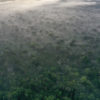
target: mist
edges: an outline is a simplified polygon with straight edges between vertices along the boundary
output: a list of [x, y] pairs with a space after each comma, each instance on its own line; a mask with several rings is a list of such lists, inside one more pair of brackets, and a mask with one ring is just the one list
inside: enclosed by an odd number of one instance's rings
[[100, 92], [100, 50], [100, 0], [0, 0], [0, 76], [1, 74], [0, 81], [0, 100], [59, 100], [99, 100], [100, 96], [99, 94]]
[[[90, 30], [93, 28], [95, 28], [94, 25], [96, 23], [98, 25], [95, 25], [96, 26], [99, 25], [99, 21], [98, 20], [99, 14], [95, 12], [95, 15], [91, 16], [89, 16], [94, 10], [90, 9], [90, 11], [85, 10], [85, 8], [90, 7], [91, 9], [91, 6], [95, 7], [97, 2], [95, 1], [77, 0], [54, 0], [13, 0], [5, 1], [6, 2], [1, 2], [0, 5], [0, 36], [2, 41], [4, 37], [4, 41], [7, 40], [7, 41], [9, 40], [13, 42], [16, 40], [15, 38], [18, 36], [23, 40], [23, 39], [28, 38], [33, 41], [36, 41], [36, 38], [40, 38], [41, 40], [42, 36], [44, 38], [40, 41], [44, 41], [46, 43], [52, 40], [48, 40], [47, 35], [45, 31], [50, 31], [56, 35], [63, 37], [69, 38], [69, 37], [73, 32], [74, 34], [70, 37], [72, 38], [74, 37], [73, 35], [79, 36], [74, 33], [74, 29], [75, 30], [79, 32], [77, 33], [80, 33], [86, 30]], [[38, 33], [34, 36], [31, 34], [33, 34], [32, 32]], [[91, 19], [94, 18], [95, 22], [94, 24], [93, 20]], [[83, 23], [82, 27], [79, 26]], [[82, 8], [83, 6], [84, 10], [80, 8]], [[76, 23], [76, 22], [78, 22], [77, 26]], [[66, 25], [67, 25], [67, 27], [63, 26]], [[43, 31], [41, 34], [40, 31]], [[61, 25], [61, 26], [58, 25], [62, 24]], [[99, 31], [98, 28], [97, 30]], [[16, 31], [17, 29], [17, 33]], [[71, 34], [69, 34], [70, 32]], [[64, 21], [65, 20], [67, 21]], [[87, 28], [88, 26], [88, 29]], [[30, 29], [31, 28], [33, 29]], [[82, 29], [79, 29], [80, 28]], [[20, 37], [21, 36], [23, 37]], [[27, 39], [26, 40], [27, 42]], [[19, 44], [19, 41], [18, 42]]]

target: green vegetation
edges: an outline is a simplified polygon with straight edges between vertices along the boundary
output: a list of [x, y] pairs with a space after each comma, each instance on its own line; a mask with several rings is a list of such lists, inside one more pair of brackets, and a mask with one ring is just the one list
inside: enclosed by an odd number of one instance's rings
[[100, 100], [100, 94], [99, 96], [100, 90], [100, 59], [96, 53], [95, 55], [95, 51], [90, 50], [86, 51], [84, 50], [85, 46], [78, 47], [77, 45], [75, 46], [70, 45], [66, 45], [61, 40], [61, 46], [57, 41], [57, 44], [53, 46], [51, 45], [40, 48], [40, 45], [35, 43], [30, 43], [33, 44], [25, 48], [23, 48], [23, 47], [19, 49], [15, 47], [11, 47], [9, 46], [3, 49], [1, 49], [0, 56], [0, 100]]

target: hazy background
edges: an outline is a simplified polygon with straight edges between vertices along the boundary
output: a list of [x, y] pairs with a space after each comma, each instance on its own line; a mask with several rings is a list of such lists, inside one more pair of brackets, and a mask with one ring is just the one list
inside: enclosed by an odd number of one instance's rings
[[[33, 41], [43, 45], [48, 45], [48, 43], [54, 45], [56, 44], [56, 41], [60, 39], [65, 40], [66, 45], [67, 44], [74, 40], [80, 45], [85, 45], [91, 41], [92, 41], [94, 45], [98, 45], [94, 43], [97, 39], [99, 42], [100, 24], [100, 17], [99, 19], [100, 14], [99, 1], [95, 0], [56, 0], [58, 1], [52, 0], [38, 0], [40, 1], [32, 0], [21, 0], [9, 1], [5, 0], [8, 2], [2, 2], [0, 5], [0, 41], [2, 42], [1, 45], [4, 43], [4, 44], [8, 43], [7, 44], [11, 43], [13, 45], [15, 42], [16, 46], [23, 43], [26, 44], [26, 42], [31, 42]], [[84, 38], [88, 38], [91, 40], [84, 40]]]

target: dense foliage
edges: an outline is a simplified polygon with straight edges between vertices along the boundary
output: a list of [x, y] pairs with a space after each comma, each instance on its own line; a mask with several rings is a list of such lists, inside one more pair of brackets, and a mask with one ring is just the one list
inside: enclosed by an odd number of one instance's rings
[[81, 46], [76, 44], [75, 45], [75, 41], [70, 42], [67, 46], [63, 40], [59, 40], [56, 45], [52, 45], [42, 46], [38, 44], [34, 43], [29, 44], [24, 47], [20, 46], [20, 48], [12, 46], [6, 46], [5, 44], [5, 47], [1, 48], [0, 59], [0, 100], [100, 100], [100, 94], [99, 96], [100, 90], [100, 59], [97, 54], [98, 52], [93, 49], [92, 51], [91, 47], [88, 47], [88, 48], [84, 45]]
[[[38, 0], [39, 4], [38, 7], [36, 6], [31, 9], [32, 5], [32, 2], [23, 4], [22, 0], [18, 0], [18, 2], [14, 2], [0, 3], [0, 100], [100, 100], [100, 0], [57, 0], [60, 2], [51, 3], [51, 1], [47, 0], [50, 4], [46, 3], [46, 5], [40, 6], [40, 0]], [[1, 1], [8, 1], [8, 0], [0, 0]], [[67, 4], [68, 1], [72, 1], [70, 2]], [[9, 0], [10, 1], [14, 0]]]

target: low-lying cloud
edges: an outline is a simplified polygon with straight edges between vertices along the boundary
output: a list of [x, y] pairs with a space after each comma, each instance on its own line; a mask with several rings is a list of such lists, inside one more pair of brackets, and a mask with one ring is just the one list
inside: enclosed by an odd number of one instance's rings
[[65, 7], [66, 6], [67, 7], [80, 6], [93, 5], [97, 4], [95, 3], [97, 2], [91, 2], [87, 1], [89, 2], [83, 1], [77, 1], [79, 2], [75, 1], [67, 1], [69, 2], [64, 2], [60, 4], [61, 7]]
[[0, 0], [1, 1], [0, 4], [0, 13], [8, 14], [9, 12], [12, 13], [16, 12], [17, 11], [25, 11], [29, 9], [38, 7], [45, 4], [56, 3], [54, 2], [59, 2], [58, 4], [59, 5], [62, 7], [66, 6], [66, 7], [81, 6], [88, 5], [92, 5], [96, 4], [96, 2], [92, 2], [89, 0], [85, 1], [87, 0], [83, 1], [85, 0], [62, 0], [61, 1], [60, 3], [59, 1], [61, 0], [10, 0], [5, 0], [5, 3], [4, 0]]

